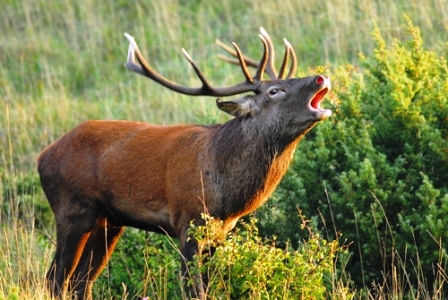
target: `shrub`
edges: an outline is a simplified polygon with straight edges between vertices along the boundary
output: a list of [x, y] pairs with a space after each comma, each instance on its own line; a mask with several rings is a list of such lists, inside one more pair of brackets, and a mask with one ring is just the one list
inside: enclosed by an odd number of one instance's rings
[[109, 299], [116, 299], [119, 294], [124, 296], [131, 295], [130, 299], [141, 299], [144, 295], [152, 299], [181, 299], [180, 257], [177, 251], [177, 245], [173, 245], [168, 238], [159, 234], [145, 232], [131, 228], [127, 228], [123, 234], [106, 268], [99, 277], [94, 286], [94, 298]]
[[260, 231], [263, 236], [278, 235], [280, 241], [290, 239], [293, 245], [298, 244], [302, 237], [293, 216], [297, 207], [304, 211], [322, 232], [333, 238], [340, 232], [347, 241], [353, 241], [352, 254], [346, 269], [361, 287], [382, 283], [391, 284], [397, 271], [402, 291], [414, 291], [424, 287], [426, 291], [436, 291], [447, 260], [443, 242], [448, 240], [448, 231], [446, 225], [448, 221], [448, 109], [448, 67], [445, 58], [425, 49], [418, 29], [409, 20], [406, 29], [411, 39], [406, 42], [396, 41], [388, 48], [377, 28], [373, 33], [378, 46], [371, 56], [362, 58], [362, 70], [349, 66], [335, 70], [332, 76], [337, 97], [333, 99], [333, 116], [316, 127], [299, 146], [295, 156], [295, 162], [267, 209], [266, 217], [260, 216]]
[[[334, 291], [327, 289], [323, 277], [333, 272], [335, 255], [342, 250], [336, 241], [328, 242], [315, 233], [304, 220], [302, 226], [308, 229], [309, 240], [302, 242], [296, 251], [290, 247], [285, 250], [276, 247], [272, 241], [264, 241], [258, 234], [254, 219], [249, 223], [245, 223], [238, 229], [231, 233], [227, 239], [221, 242], [212, 259], [205, 250], [189, 267], [190, 274], [208, 273], [210, 278], [208, 293], [209, 299], [321, 299]], [[120, 294], [124, 298], [131, 294], [133, 299], [140, 299], [144, 296], [150, 299], [185, 299], [186, 295], [182, 288], [180, 257], [177, 246], [166, 237], [135, 230], [126, 230], [106, 269], [97, 281], [94, 288], [94, 295], [102, 299], [117, 298]], [[195, 227], [191, 225], [190, 233], [205, 246], [217, 245], [217, 239], [214, 233], [214, 226], [220, 226], [211, 217], [204, 215], [206, 226]], [[344, 290], [347, 297], [351, 294]]]
[[[207, 250], [198, 257], [196, 262], [200, 267], [199, 272], [209, 274], [210, 282], [208, 288], [208, 296], [212, 299], [323, 299], [328, 292], [324, 282], [324, 275], [333, 273], [333, 262], [336, 254], [343, 249], [338, 246], [338, 241], [328, 242], [315, 233], [305, 220], [302, 220], [302, 228], [308, 229], [309, 238], [301, 243], [296, 251], [291, 246], [284, 249], [276, 247], [274, 241], [264, 240], [260, 237], [255, 223], [256, 219], [252, 218], [250, 223], [242, 223], [241, 227], [230, 234], [217, 248], [213, 256], [209, 259]], [[220, 222], [215, 222], [211, 217], [203, 215], [208, 226], [196, 227], [192, 225], [190, 232], [200, 243], [217, 246], [214, 241], [213, 226], [220, 226]], [[195, 272], [194, 268], [190, 271]]]

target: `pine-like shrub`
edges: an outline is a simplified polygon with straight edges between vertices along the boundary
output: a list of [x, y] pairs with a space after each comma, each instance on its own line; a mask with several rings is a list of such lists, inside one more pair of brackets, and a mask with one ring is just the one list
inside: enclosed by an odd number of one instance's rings
[[354, 243], [350, 246], [351, 256], [344, 270], [362, 287], [399, 285], [401, 291], [409, 291], [413, 296], [422, 289], [436, 293], [442, 279], [447, 257], [446, 246], [448, 239], [448, 150], [448, 66], [445, 58], [425, 49], [419, 30], [409, 22], [406, 27], [410, 41], [396, 41], [388, 47], [377, 28], [372, 32], [378, 46], [371, 56], [363, 57], [360, 69], [349, 66], [335, 70], [331, 76], [334, 85], [332, 101], [334, 115], [314, 128], [299, 145], [295, 155], [295, 162], [269, 205], [256, 215], [260, 220], [260, 231], [263, 236], [276, 235], [280, 241], [290, 240], [294, 246], [302, 239], [296, 219], [297, 207], [313, 220], [314, 224], [331, 239], [342, 233], [340, 240]]

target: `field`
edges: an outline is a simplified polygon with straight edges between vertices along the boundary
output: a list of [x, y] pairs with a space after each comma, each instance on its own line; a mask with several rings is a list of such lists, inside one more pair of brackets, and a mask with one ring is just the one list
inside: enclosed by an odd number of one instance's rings
[[[371, 33], [378, 28], [387, 44], [406, 39], [407, 32], [404, 28], [408, 17], [420, 30], [427, 50], [447, 54], [448, 28], [448, 2], [441, 0], [417, 0], [388, 2], [371, 0], [335, 1], [277, 1], [243, 0], [199, 1], [170, 0], [130, 1], [4, 0], [0, 7], [0, 215], [0, 299], [49, 299], [44, 286], [44, 275], [53, 255], [55, 231], [53, 219], [39, 184], [36, 168], [36, 157], [46, 146], [84, 120], [93, 119], [114, 119], [143, 121], [156, 124], [205, 123], [225, 122], [229, 118], [215, 109], [214, 99], [183, 96], [170, 91], [147, 79], [132, 73], [124, 68], [128, 43], [122, 33], [127, 32], [134, 36], [142, 51], [154, 68], [167, 77], [184, 85], [197, 86], [199, 82], [179, 49], [184, 47], [216, 86], [227, 86], [243, 80], [239, 69], [218, 59], [216, 55], [223, 52], [215, 45], [216, 38], [226, 43], [236, 42], [247, 56], [258, 58], [263, 49], [257, 35], [261, 25], [270, 33], [276, 46], [278, 64], [283, 51], [282, 38], [286, 38], [294, 47], [298, 56], [298, 75], [310, 75], [318, 66], [338, 75], [337, 68], [362, 69], [360, 54], [364, 56], [373, 55], [377, 44]], [[341, 280], [341, 286], [347, 286], [346, 296], [339, 290], [338, 298], [358, 296], [356, 289]], [[404, 296], [399, 285], [394, 288], [394, 299], [409, 299], [413, 296]], [[324, 105], [337, 107], [337, 96], [330, 96]], [[136, 295], [123, 293], [112, 298], [138, 299]], [[446, 252], [440, 239], [441, 261], [445, 261]], [[448, 281], [442, 265], [442, 277], [441, 282]], [[362, 295], [373, 295], [366, 286]], [[438, 188], [444, 193], [446, 185]]]

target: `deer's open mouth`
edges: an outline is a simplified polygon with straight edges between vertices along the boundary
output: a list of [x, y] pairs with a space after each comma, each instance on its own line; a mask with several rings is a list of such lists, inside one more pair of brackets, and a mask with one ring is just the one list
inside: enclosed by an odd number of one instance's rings
[[309, 109], [313, 112], [314, 112], [317, 118], [321, 120], [325, 119], [331, 115], [332, 111], [328, 109], [323, 109], [320, 105], [320, 104], [331, 87], [328, 81], [328, 85], [325, 81], [323, 84], [323, 88], [318, 91], [312, 98], [309, 103]]
[[311, 107], [317, 110], [322, 110], [322, 108], [320, 106], [320, 104], [324, 97], [328, 91], [328, 88], [325, 88], [316, 93], [310, 102]]

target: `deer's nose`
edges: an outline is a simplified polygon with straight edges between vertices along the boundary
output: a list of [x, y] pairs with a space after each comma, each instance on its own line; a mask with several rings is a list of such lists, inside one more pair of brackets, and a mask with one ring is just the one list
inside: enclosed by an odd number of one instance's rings
[[328, 87], [329, 89], [331, 86], [330, 80], [329, 76], [317, 75], [315, 81], [318, 85], [324, 85]]
[[321, 84], [322, 84], [327, 81], [329, 81], [329, 77], [328, 76], [318, 75], [317, 75], [316, 79], [316, 83], [320, 85]]

